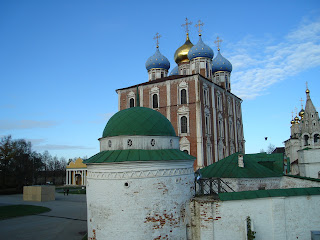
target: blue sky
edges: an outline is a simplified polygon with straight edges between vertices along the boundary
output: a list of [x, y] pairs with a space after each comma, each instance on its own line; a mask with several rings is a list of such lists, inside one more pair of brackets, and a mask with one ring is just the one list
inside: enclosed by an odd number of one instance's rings
[[316, 108], [320, 109], [320, 98], [318, 93], [320, 88], [320, 6], [319, 0], [243, 1], [148, 1], [107, 1], [87, 0], [23, 1], [1, 0], [0, 5], [0, 79], [1, 83], [0, 106], [0, 136], [11, 135], [15, 138], [23, 138], [31, 141], [34, 149], [39, 152], [47, 150], [53, 155], [68, 158], [90, 156], [99, 152], [99, 139], [108, 120], [118, 109], [118, 99], [115, 89], [121, 88], [148, 81], [144, 62], [155, 52], [156, 42], [152, 39], [158, 31], [162, 36], [160, 40], [160, 52], [170, 60], [172, 70], [175, 65], [173, 58], [175, 50], [185, 42], [185, 32], [181, 25], [186, 17], [193, 22], [190, 32], [190, 39], [195, 44], [198, 40], [195, 24], [200, 19], [204, 24], [202, 35], [203, 41], [217, 52], [214, 41], [218, 35], [222, 39], [221, 52], [233, 65], [231, 80], [232, 92], [243, 99], [243, 113], [246, 153], [258, 152], [271, 144], [281, 147], [290, 134], [291, 111], [301, 108], [301, 97], [305, 104], [305, 82], [308, 81], [311, 97]]

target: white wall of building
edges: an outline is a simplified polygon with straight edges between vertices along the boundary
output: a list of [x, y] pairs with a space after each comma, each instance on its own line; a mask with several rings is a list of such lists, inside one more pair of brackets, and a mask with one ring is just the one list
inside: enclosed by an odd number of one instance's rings
[[87, 193], [88, 229], [88, 238], [95, 236], [98, 239], [121, 239], [125, 240], [158, 239], [186, 239], [186, 227], [190, 218], [189, 209], [188, 204], [194, 193], [194, 183], [193, 160], [186, 161], [161, 161], [139, 162], [128, 162], [105, 164], [88, 164]]
[[299, 166], [300, 176], [308, 177], [313, 178], [319, 178], [320, 170], [320, 151], [319, 147], [314, 149], [302, 150], [298, 151], [299, 159]]
[[303, 240], [309, 240], [311, 236], [311, 231], [320, 230], [320, 226], [319, 222], [320, 216], [320, 209], [319, 207], [320, 195], [314, 195], [312, 196], [276, 197], [245, 200], [223, 201], [201, 198], [192, 200], [190, 206], [192, 217], [192, 224], [189, 228], [189, 238], [201, 240], [213, 239], [234, 240], [246, 240], [246, 219], [249, 215], [251, 219], [254, 231], [256, 231], [255, 240], [292, 240], [296, 239]]

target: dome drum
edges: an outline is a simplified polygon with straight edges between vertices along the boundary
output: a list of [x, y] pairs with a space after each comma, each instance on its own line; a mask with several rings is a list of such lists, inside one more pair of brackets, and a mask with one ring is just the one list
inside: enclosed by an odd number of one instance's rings
[[100, 151], [125, 150], [138, 149], [152, 150], [169, 149], [179, 149], [179, 137], [167, 136], [117, 136], [113, 137], [99, 138], [100, 144]]

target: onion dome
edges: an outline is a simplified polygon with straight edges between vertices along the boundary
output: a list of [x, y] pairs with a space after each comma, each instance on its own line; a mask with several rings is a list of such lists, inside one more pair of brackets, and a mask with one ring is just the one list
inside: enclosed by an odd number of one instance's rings
[[212, 72], [223, 71], [231, 72], [232, 70], [232, 64], [225, 58], [221, 55], [220, 50], [219, 48], [217, 56], [213, 59], [212, 64]]
[[214, 55], [213, 51], [210, 47], [203, 43], [201, 36], [202, 35], [199, 35], [199, 39], [198, 43], [191, 48], [188, 53], [188, 57], [190, 61], [191, 59], [199, 57], [204, 57], [212, 59]]
[[146, 62], [146, 69], [149, 70], [153, 68], [162, 68], [168, 70], [170, 67], [170, 63], [166, 57], [160, 53], [158, 46], [157, 47], [155, 54], [148, 58], [148, 60]]
[[296, 124], [299, 123], [299, 118], [296, 116], [294, 119]]
[[165, 116], [158, 112], [152, 109], [143, 107], [135, 107], [131, 108], [125, 109], [118, 112], [110, 118], [103, 132], [103, 138], [107, 137], [120, 136], [131, 136], [135, 135], [144, 136], [176, 136], [175, 131], [171, 123]]
[[189, 39], [189, 36], [187, 32], [187, 36], [186, 41], [182, 46], [177, 49], [174, 55], [174, 59], [177, 64], [184, 62], [189, 62], [188, 55], [189, 50], [194, 46]]
[[179, 75], [179, 69], [177, 65], [170, 73], [169, 75], [171, 76], [172, 75]]
[[291, 122], [292, 125], [296, 122], [292, 119]]
[[299, 113], [299, 115], [301, 118], [302, 119], [303, 119], [305, 111], [304, 113], [304, 109], [301, 109]]

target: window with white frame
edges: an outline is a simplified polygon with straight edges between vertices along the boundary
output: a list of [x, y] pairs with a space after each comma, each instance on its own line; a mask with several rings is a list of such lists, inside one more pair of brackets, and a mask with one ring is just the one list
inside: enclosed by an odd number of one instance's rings
[[136, 97], [134, 92], [132, 91], [130, 91], [127, 95], [127, 108], [129, 108], [134, 107], [135, 97]]
[[130, 98], [129, 102], [129, 106], [130, 108], [134, 107], [134, 98]]
[[187, 83], [183, 81], [184, 82], [180, 82], [178, 86], [178, 104], [188, 104], [189, 100], [188, 102], [188, 85]]
[[178, 132], [179, 136], [185, 136], [189, 135], [189, 109], [188, 107], [182, 106], [182, 107], [178, 109]]
[[234, 131], [232, 118], [229, 118], [229, 133], [230, 139], [234, 139]]
[[231, 98], [229, 96], [227, 100], [228, 104], [228, 113], [229, 115], [233, 115], [232, 106]]
[[223, 121], [223, 119], [221, 115], [219, 115], [218, 122], [219, 137], [222, 138], [224, 137]]
[[219, 111], [222, 111], [222, 97], [220, 92], [217, 92], [217, 107]]
[[210, 113], [208, 109], [206, 107], [205, 112], [205, 134], [210, 135], [211, 135], [211, 122]]
[[153, 87], [150, 92], [150, 107], [154, 109], [160, 108], [159, 107], [159, 88], [157, 87]]
[[209, 98], [209, 90], [208, 86], [204, 84], [203, 87], [203, 92], [204, 104], [205, 106], [209, 106], [210, 105]]
[[182, 116], [180, 119], [180, 125], [181, 133], [188, 133], [188, 120], [186, 116]]
[[152, 107], [154, 108], [158, 108], [159, 107], [158, 102], [158, 94], [153, 94], [152, 97]]
[[180, 92], [180, 104], [187, 104], [187, 93], [186, 89], [181, 89]]

